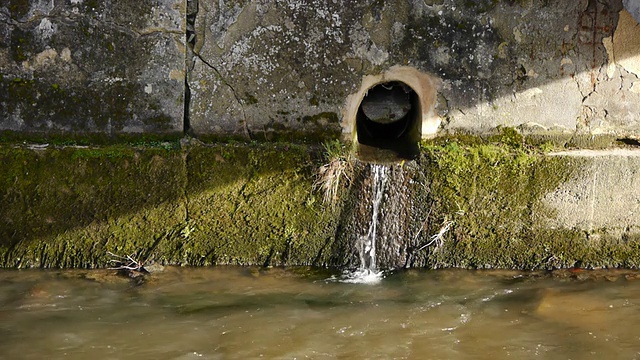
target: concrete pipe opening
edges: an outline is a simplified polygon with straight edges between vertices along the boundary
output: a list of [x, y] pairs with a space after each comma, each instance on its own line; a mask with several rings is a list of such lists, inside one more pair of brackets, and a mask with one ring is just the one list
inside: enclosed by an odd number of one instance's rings
[[362, 161], [389, 162], [413, 159], [419, 154], [418, 146], [421, 139], [436, 136], [441, 120], [435, 111], [436, 98], [439, 81], [435, 76], [408, 66], [395, 66], [380, 74], [363, 76], [361, 87], [347, 97], [343, 114], [343, 134], [347, 140], [354, 140], [357, 147], [357, 155]]
[[413, 159], [418, 153], [418, 143], [421, 138], [421, 108], [419, 96], [410, 86], [400, 81], [390, 81], [375, 85], [367, 91], [359, 105], [356, 116], [356, 131], [361, 154], [365, 157], [374, 152], [374, 149], [387, 150], [390, 154], [403, 159]]

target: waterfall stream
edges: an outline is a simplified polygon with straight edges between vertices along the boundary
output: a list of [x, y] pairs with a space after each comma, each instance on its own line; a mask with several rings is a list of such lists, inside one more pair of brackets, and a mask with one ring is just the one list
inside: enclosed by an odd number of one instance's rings
[[337, 254], [348, 253], [347, 261], [337, 264], [347, 269], [340, 278], [334, 280], [352, 283], [376, 283], [389, 274], [391, 270], [410, 266], [411, 254], [420, 241], [416, 235], [420, 227], [424, 225], [427, 208], [423, 206], [416, 206], [425, 196], [427, 187], [422, 185], [423, 181], [414, 162], [386, 163], [356, 162], [353, 180], [342, 213], [333, 249]]
[[354, 283], [375, 283], [379, 281], [383, 278], [383, 273], [378, 267], [376, 259], [376, 252], [379, 245], [376, 241], [378, 237], [378, 226], [381, 222], [381, 217], [385, 215], [381, 210], [385, 197], [385, 193], [391, 168], [389, 165], [375, 164], [371, 164], [371, 204], [371, 216], [367, 233], [358, 237], [356, 241], [356, 248], [358, 252], [360, 263], [359, 268], [354, 271], [346, 272], [342, 281]]
[[360, 269], [374, 272], [378, 270], [376, 260], [376, 241], [381, 205], [384, 197], [386, 181], [387, 182], [389, 167], [384, 165], [374, 164], [372, 167], [372, 192], [373, 196], [372, 207], [372, 214], [367, 234], [359, 237], [357, 244], [360, 260]]

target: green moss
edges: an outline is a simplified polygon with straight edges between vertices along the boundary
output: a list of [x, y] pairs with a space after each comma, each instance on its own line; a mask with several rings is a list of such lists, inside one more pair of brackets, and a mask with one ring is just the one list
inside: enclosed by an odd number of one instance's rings
[[493, 142], [497, 142], [511, 147], [518, 148], [522, 147], [524, 144], [524, 138], [518, 131], [513, 128], [507, 127], [502, 127], [498, 129], [500, 133], [497, 135], [492, 136], [488, 139]]
[[100, 7], [101, 2], [97, 0], [85, 0], [83, 4], [87, 9], [94, 10], [98, 10]]
[[258, 103], [258, 99], [253, 95], [248, 93], [245, 93], [245, 100], [247, 104], [251, 105], [256, 104]]
[[4, 220], [0, 230], [0, 259], [3, 266], [43, 266], [76, 266], [91, 267], [105, 264], [106, 251], [135, 248], [144, 249], [143, 244], [152, 244], [157, 233], [163, 233], [182, 221], [185, 215], [182, 186], [185, 182], [181, 152], [150, 148], [143, 151], [125, 147], [48, 149], [38, 151], [17, 147], [1, 146], [0, 159], [4, 171], [0, 185], [0, 192], [5, 197], [0, 209], [0, 217]]
[[[313, 187], [318, 166], [324, 161], [316, 148], [286, 143], [219, 144], [204, 146], [145, 142], [138, 144], [83, 148], [54, 147], [38, 150], [12, 145], [0, 145], [0, 197], [0, 265], [14, 267], [87, 267], [108, 266], [108, 252], [171, 264], [320, 265], [342, 264], [352, 251], [348, 244], [342, 247], [336, 241], [342, 208], [325, 206]], [[490, 140], [468, 137], [459, 142], [452, 138], [431, 140], [422, 144], [422, 155], [411, 168], [413, 183], [412, 210], [408, 220], [422, 226], [428, 213], [427, 226], [418, 238], [414, 233], [402, 235], [421, 246], [447, 222], [452, 221], [450, 229], [445, 233], [442, 248], [428, 247], [412, 254], [412, 265], [428, 267], [508, 268], [533, 269], [576, 266], [591, 267], [614, 266], [639, 267], [640, 237], [627, 232], [622, 238], [611, 235], [606, 228], [590, 231], [549, 228], [547, 221], [557, 216], [543, 201], [544, 197], [564, 182], [579, 175], [585, 159], [546, 156], [536, 149], [525, 145], [510, 131]], [[330, 142], [327, 154], [344, 152], [342, 144]]]
[[0, 190], [4, 200], [0, 207], [0, 240], [0, 265], [14, 267], [92, 267], [108, 265], [107, 250], [117, 254], [133, 254], [140, 258], [172, 264], [204, 265], [217, 263], [260, 264], [323, 264], [328, 254], [323, 254], [323, 246], [333, 234], [332, 220], [335, 214], [326, 210], [311, 190], [315, 167], [308, 148], [289, 144], [256, 145], [245, 146], [219, 145], [170, 150], [160, 147], [135, 148], [124, 146], [35, 150], [12, 146], [0, 146], [0, 163], [3, 169]]
[[[8, 84], [8, 94], [10, 98], [22, 99], [23, 102], [27, 103], [31, 103], [36, 100], [37, 92], [34, 91], [35, 81], [33, 80], [18, 78], [13, 78]], [[15, 110], [10, 106], [9, 107], [9, 111]]]
[[598, 135], [582, 134], [580, 135], [575, 135], [570, 138], [565, 146], [569, 148], [577, 148], [600, 149], [607, 148], [611, 147], [616, 144], [617, 137], [612, 135]]
[[[620, 139], [618, 136], [605, 134], [598, 135], [584, 134], [555, 133], [537, 134], [528, 134], [524, 135], [514, 128], [506, 127], [498, 127], [493, 135], [481, 135], [460, 133], [445, 135], [423, 141], [421, 145], [428, 146], [443, 146], [450, 142], [455, 142], [459, 144], [472, 146], [492, 143], [515, 148], [526, 148], [544, 153], [553, 151], [557, 151], [571, 149], [603, 149], [628, 146], [625, 142], [626, 139]], [[634, 140], [629, 140], [629, 142], [634, 142]]]
[[10, 0], [8, 8], [13, 18], [21, 18], [28, 14], [30, 7], [30, 1], [28, 0]]
[[188, 168], [190, 181], [190, 193], [198, 194], [190, 198], [190, 216], [196, 229], [192, 235], [191, 254], [205, 263], [232, 264], [310, 264], [321, 265], [328, 254], [322, 254], [322, 246], [333, 234], [332, 220], [335, 215], [323, 208], [321, 202], [315, 200], [316, 194], [311, 192], [314, 168], [309, 166], [311, 161], [307, 148], [291, 145], [275, 146], [195, 148], [189, 154]]
[[322, 112], [320, 113], [315, 115], [302, 117], [302, 121], [306, 123], [311, 123], [318, 124], [319, 121], [324, 120], [330, 123], [338, 123], [339, 121], [339, 115], [333, 112]]
[[[298, 130], [284, 129], [276, 131], [268, 129], [253, 129], [251, 142], [262, 143], [266, 144], [277, 142], [284, 142], [296, 144], [308, 144], [312, 146], [320, 144], [324, 141], [339, 138], [341, 133], [341, 129], [339, 124], [330, 124], [324, 127], [319, 124], [299, 131]], [[213, 134], [196, 134], [197, 138], [205, 143], [215, 144], [220, 143], [247, 143], [248, 139], [243, 135]]]
[[107, 148], [88, 148], [84, 149], [82, 148], [76, 149], [70, 154], [70, 158], [73, 162], [75, 160], [86, 159], [109, 159], [128, 158], [132, 158], [135, 154], [135, 150], [131, 148], [127, 147], [109, 147]]
[[538, 152], [523, 148], [521, 139], [510, 132], [491, 139], [504, 141], [498, 144], [462, 145], [452, 141], [444, 145], [424, 145], [424, 155], [420, 160], [423, 171], [430, 176], [429, 194], [424, 203], [431, 207], [432, 220], [429, 234], [436, 234], [445, 221], [454, 221], [442, 247], [422, 256], [417, 263], [429, 267], [502, 268], [530, 269], [573, 266], [578, 263], [588, 266], [598, 266], [589, 257], [594, 253], [584, 232], [569, 229], [563, 230], [551, 230], [547, 228], [546, 221], [555, 217], [554, 210], [544, 206], [543, 197], [576, 174], [583, 165], [583, 160], [564, 157], [547, 157]]
[[49, 144], [53, 146], [90, 146], [113, 145], [143, 147], [161, 147], [169, 149], [175, 149], [180, 147], [179, 143], [179, 139], [183, 137], [183, 133], [122, 133], [116, 134], [96, 133], [71, 133], [50, 131], [44, 132], [18, 132], [5, 130], [0, 132], [0, 145], [4, 144], [9, 145], [19, 143]]
[[497, 4], [500, 0], [479, 0], [481, 1], [476, 0], [472, 1], [468, 0], [459, 0], [455, 2], [465, 8], [472, 11], [474, 13], [479, 14], [487, 12], [493, 9]]
[[[10, 47], [11, 52], [11, 56], [14, 61], [19, 63], [28, 59], [31, 54], [35, 53], [38, 45], [38, 40], [34, 38], [33, 33], [23, 29], [17, 26], [12, 32]], [[29, 8], [29, 5], [27, 5], [27, 12]], [[25, 15], [19, 15], [20, 17]]]
[[527, 145], [538, 147], [544, 147], [549, 150], [583, 149], [604, 149], [613, 147], [624, 146], [618, 140], [618, 136], [603, 134], [599, 135], [581, 134], [543, 134], [527, 135], [524, 140]]

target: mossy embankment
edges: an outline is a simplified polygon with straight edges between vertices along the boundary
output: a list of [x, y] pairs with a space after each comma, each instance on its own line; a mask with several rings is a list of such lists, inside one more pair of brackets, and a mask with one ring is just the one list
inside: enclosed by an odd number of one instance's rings
[[[321, 193], [314, 189], [318, 167], [326, 161], [319, 147], [279, 143], [205, 145], [194, 141], [171, 145], [149, 146], [113, 145], [97, 147], [31, 146], [11, 144], [0, 145], [0, 198], [0, 267], [106, 267], [111, 257], [108, 253], [131, 255], [142, 261], [181, 265], [213, 265], [217, 264], [338, 266], [353, 263], [354, 250], [339, 233], [352, 230], [345, 210], [358, 200], [358, 187], [344, 187], [336, 205], [323, 204]], [[401, 236], [407, 256], [406, 265], [423, 267], [502, 268], [533, 269], [576, 266], [593, 267], [640, 267], [640, 242], [632, 229], [621, 234], [605, 229], [581, 229], [557, 226], [557, 212], [545, 199], [549, 194], [568, 181], [579, 176], [590, 162], [582, 157], [549, 156], [507, 133], [489, 139], [438, 139], [423, 143], [420, 157], [412, 163], [392, 165], [409, 171], [407, 195], [411, 204]], [[440, 240], [424, 247], [447, 224]]]
[[307, 147], [280, 144], [235, 146], [223, 145], [175, 148], [125, 146], [42, 148], [6, 145], [0, 146], [0, 163], [2, 167], [0, 217], [0, 265], [7, 267], [108, 267], [110, 257], [107, 252], [123, 255], [133, 254], [136, 259], [182, 265], [249, 264], [271, 265], [288, 264], [323, 265], [328, 254], [323, 253], [325, 242], [332, 240], [334, 212], [324, 206], [312, 188], [316, 161]]
[[[502, 134], [483, 140], [473, 139], [463, 142], [440, 139], [424, 144], [419, 164], [422, 173], [427, 174], [428, 190], [420, 199], [420, 207], [428, 217], [426, 224], [428, 231], [413, 246], [418, 249], [450, 224], [440, 240], [412, 255], [413, 266], [434, 267], [543, 269], [578, 267], [619, 267], [638, 268], [640, 264], [640, 237], [635, 229], [594, 228], [588, 229], [557, 225], [565, 221], [549, 203], [549, 195], [568, 181], [582, 178], [595, 161], [587, 157], [549, 156], [540, 149], [553, 148], [549, 143], [536, 147], [528, 146], [516, 132], [506, 129]], [[578, 188], [573, 195], [577, 197], [588, 195]], [[587, 191], [599, 191], [596, 185]]]

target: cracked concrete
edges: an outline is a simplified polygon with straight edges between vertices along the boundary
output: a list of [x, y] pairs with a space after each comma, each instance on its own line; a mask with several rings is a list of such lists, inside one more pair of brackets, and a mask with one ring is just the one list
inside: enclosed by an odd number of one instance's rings
[[213, 70], [218, 76], [220, 80], [224, 85], [230, 89], [234, 99], [237, 103], [240, 108], [242, 115], [241, 123], [243, 127], [245, 136], [246, 136], [247, 140], [252, 140], [251, 132], [247, 124], [247, 119], [243, 104], [241, 99], [232, 85], [228, 82], [225, 79], [217, 68], [203, 59], [199, 54], [195, 54], [200, 61], [207, 66]]
[[[638, 131], [635, 105], [622, 99], [635, 96], [630, 87], [622, 88], [619, 82], [633, 84], [632, 74], [609, 54], [623, 43], [616, 40], [625, 33], [624, 26], [617, 31], [619, 17], [624, 18], [621, 0], [605, 3], [594, 0], [581, 0], [568, 5], [536, 1], [520, 3], [502, 2], [465, 4], [452, 0], [430, 5], [398, 2], [377, 6], [366, 4], [345, 7], [339, 0], [335, 6], [319, 1], [312, 1], [303, 7], [299, 1], [289, 0], [281, 8], [257, 1], [245, 0], [229, 4], [201, 1], [194, 28], [197, 38], [194, 44], [199, 59], [211, 66], [194, 68], [190, 75], [192, 85], [198, 88], [190, 114], [195, 134], [236, 134], [239, 122], [244, 123], [256, 134], [329, 132], [320, 137], [335, 137], [334, 123], [349, 123], [344, 117], [347, 100], [360, 90], [364, 77], [379, 75], [396, 65], [407, 65], [438, 78], [442, 85], [438, 97], [447, 100], [438, 105], [440, 133], [466, 132], [487, 133], [500, 126], [518, 127], [523, 133], [555, 134], [632, 135]], [[305, 123], [315, 114], [325, 114], [319, 123]], [[241, 115], [235, 118], [226, 113], [235, 106]]]
[[395, 66], [409, 66], [432, 76], [441, 84], [437, 96], [438, 133], [488, 133], [501, 126], [515, 127], [528, 134], [640, 136], [640, 92], [637, 23], [620, 1], [579, 0], [570, 4], [553, 4], [540, 0], [526, 1], [470, 2], [447, 0], [426, 4], [420, 2], [358, 3], [288, 0], [277, 6], [269, 1], [151, 0], [140, 2], [111, 0], [97, 3], [88, 1], [71, 3], [30, 1], [0, 5], [0, 130], [39, 132], [168, 133], [186, 132], [205, 138], [320, 140], [342, 136], [348, 99], [358, 92], [368, 76], [379, 76]]

